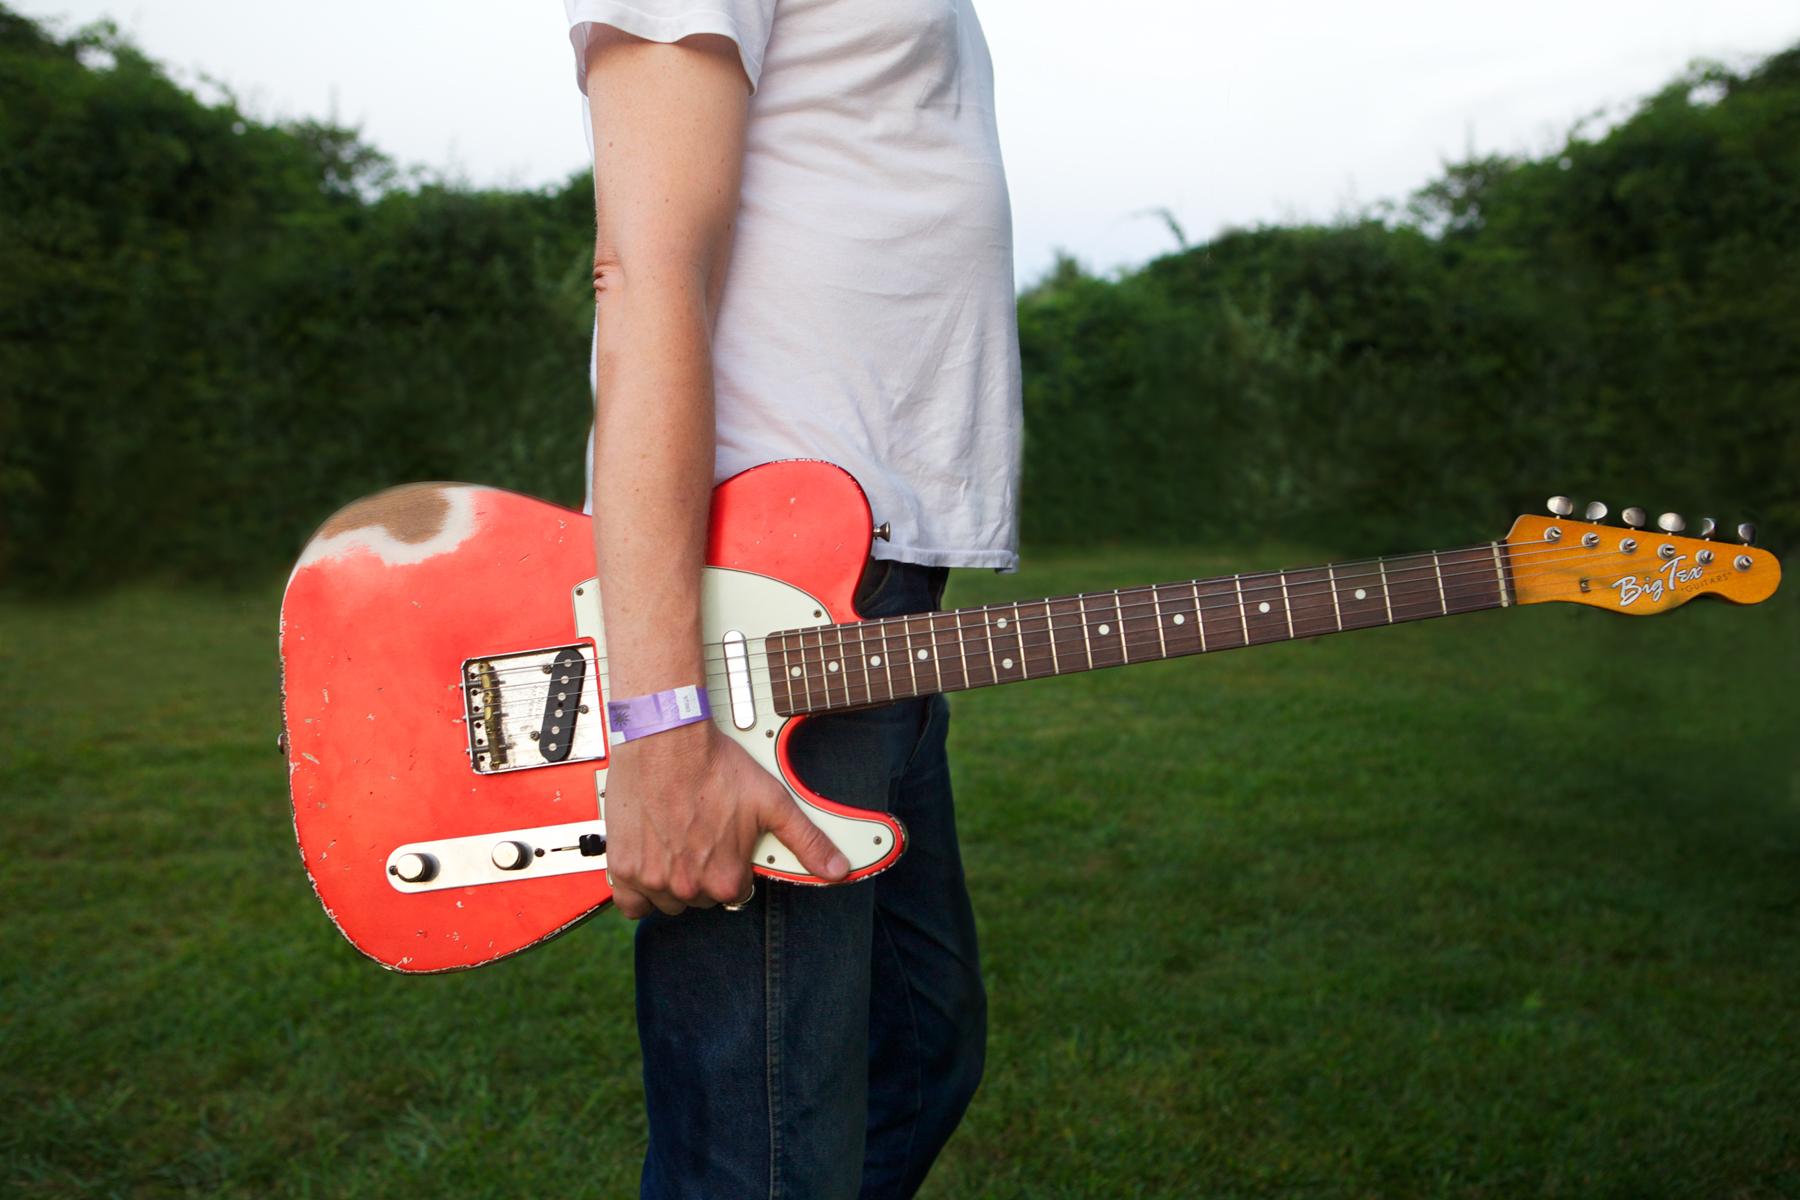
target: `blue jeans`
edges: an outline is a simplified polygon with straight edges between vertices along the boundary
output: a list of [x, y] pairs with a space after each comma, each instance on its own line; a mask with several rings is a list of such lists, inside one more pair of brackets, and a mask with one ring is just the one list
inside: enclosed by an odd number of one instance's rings
[[[820, 889], [758, 879], [755, 898], [744, 910], [700, 909], [643, 919], [636, 935], [637, 1005], [650, 1133], [640, 1193], [647, 1198], [810, 1200], [911, 1197], [957, 1125], [979, 1082], [985, 1056], [986, 999], [980, 976], [973, 916], [960, 859], [945, 748], [949, 708], [941, 696], [810, 719], [796, 733], [793, 760], [802, 778], [822, 796], [899, 816], [910, 835], [907, 851], [891, 870], [861, 883]], [[875, 564], [858, 605], [865, 617], [934, 610], [945, 573], [907, 564]]]

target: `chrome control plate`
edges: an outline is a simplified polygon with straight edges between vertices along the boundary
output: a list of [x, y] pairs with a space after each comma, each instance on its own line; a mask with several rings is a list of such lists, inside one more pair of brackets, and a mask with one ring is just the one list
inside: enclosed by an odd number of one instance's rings
[[[417, 893], [606, 869], [606, 854], [583, 855], [580, 843], [584, 835], [605, 837], [604, 821], [590, 820], [526, 829], [505, 830], [471, 836], [410, 843], [393, 848], [386, 861], [386, 877], [396, 892]], [[431, 877], [414, 883], [400, 878], [400, 858], [410, 854], [428, 856], [435, 869]], [[508, 870], [495, 865], [495, 846], [516, 841], [531, 851], [524, 867]]]

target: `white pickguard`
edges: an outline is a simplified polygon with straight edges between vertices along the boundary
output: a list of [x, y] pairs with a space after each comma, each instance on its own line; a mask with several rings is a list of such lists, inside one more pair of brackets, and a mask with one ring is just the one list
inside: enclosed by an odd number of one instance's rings
[[[891, 830], [881, 821], [840, 816], [812, 805], [784, 778], [775, 754], [780, 732], [787, 719], [775, 713], [764, 650], [766, 633], [831, 624], [825, 605], [805, 592], [782, 581], [750, 572], [708, 567], [702, 577], [702, 633], [707, 652], [708, 686], [714, 723], [784, 784], [809, 819], [825, 833], [849, 861], [853, 872], [878, 862], [893, 850]], [[738, 729], [732, 720], [725, 669], [720, 647], [725, 635], [733, 630], [745, 635], [752, 678], [755, 722], [749, 729]], [[606, 645], [597, 580], [589, 579], [572, 590], [579, 636], [593, 638], [600, 651], [602, 695], [612, 696], [606, 666]], [[758, 868], [810, 876], [795, 855], [771, 834], [765, 833], [756, 846], [753, 862]], [[604, 821], [605, 769], [595, 776]]]
[[[702, 617], [708, 669], [707, 683], [714, 723], [783, 784], [806, 814], [848, 858], [853, 872], [875, 864], [892, 852], [892, 831], [881, 821], [837, 815], [812, 805], [782, 774], [775, 751], [786, 719], [775, 712], [765, 657], [764, 636], [772, 632], [830, 624], [823, 604], [799, 589], [768, 576], [722, 568], [705, 568], [702, 581]], [[606, 855], [580, 855], [576, 844], [583, 834], [605, 834], [606, 769], [596, 770], [599, 820], [398, 845], [388, 854], [387, 879], [397, 892], [414, 893], [605, 869]], [[605, 636], [597, 581], [589, 578], [571, 589], [579, 637], [593, 637], [597, 650], [596, 670], [603, 696], [611, 696]], [[721, 643], [733, 630], [745, 636], [755, 720], [743, 729], [737, 728]], [[764, 833], [754, 849], [753, 864], [758, 868], [812, 878], [795, 855], [772, 834]], [[518, 841], [528, 852], [528, 864], [514, 871], [496, 866], [491, 855], [501, 841]], [[409, 881], [400, 877], [405, 855], [423, 855], [434, 867], [428, 878]], [[604, 705], [594, 706], [604, 722]]]

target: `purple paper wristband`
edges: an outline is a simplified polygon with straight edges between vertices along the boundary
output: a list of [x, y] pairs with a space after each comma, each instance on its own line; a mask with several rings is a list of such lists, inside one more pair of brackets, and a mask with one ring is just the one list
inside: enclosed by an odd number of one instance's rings
[[701, 686], [688, 685], [622, 701], [608, 701], [607, 713], [612, 739], [618, 742], [626, 742], [708, 719], [711, 715], [707, 689]]

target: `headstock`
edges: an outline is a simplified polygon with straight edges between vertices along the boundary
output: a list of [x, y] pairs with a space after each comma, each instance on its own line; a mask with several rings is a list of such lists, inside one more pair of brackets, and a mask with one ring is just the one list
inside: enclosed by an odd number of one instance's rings
[[1589, 521], [1572, 520], [1573, 505], [1566, 497], [1552, 497], [1549, 517], [1520, 516], [1505, 539], [1515, 603], [1569, 601], [1633, 615], [1652, 615], [1677, 607], [1698, 596], [1711, 595], [1739, 604], [1758, 603], [1775, 593], [1781, 578], [1780, 564], [1772, 554], [1746, 544], [1755, 536], [1751, 525], [1738, 526], [1743, 546], [1709, 539], [1716, 526], [1710, 519], [1702, 523], [1703, 538], [1680, 536], [1686, 525], [1676, 513], [1662, 514], [1656, 530], [1646, 530], [1643, 511], [1633, 508], [1621, 514], [1631, 528], [1598, 524], [1608, 510], [1597, 502], [1588, 506]]

